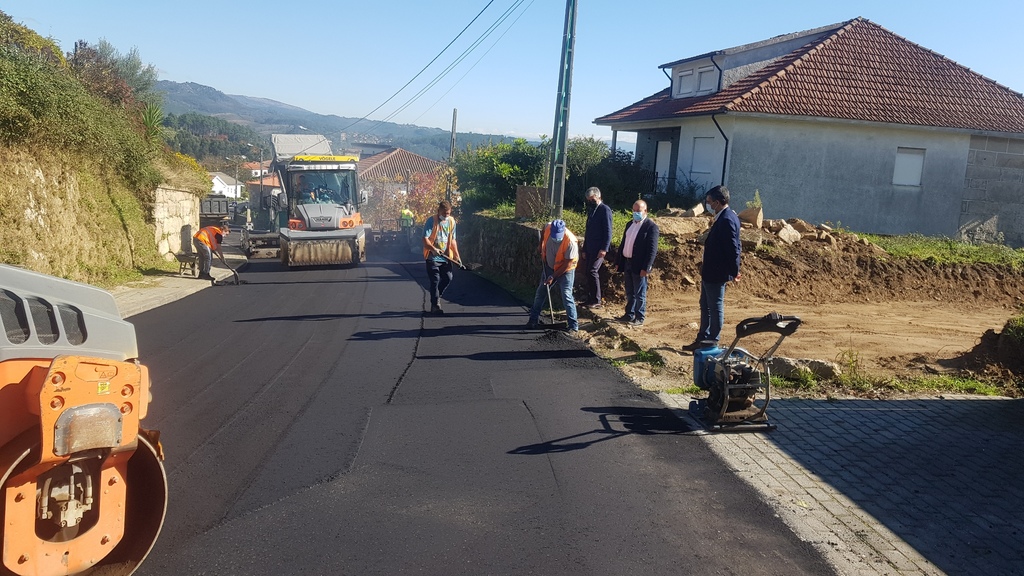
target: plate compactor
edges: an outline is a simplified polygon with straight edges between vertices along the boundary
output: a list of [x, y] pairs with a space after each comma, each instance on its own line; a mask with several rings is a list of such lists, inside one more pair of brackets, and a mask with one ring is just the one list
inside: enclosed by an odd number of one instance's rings
[[[772, 312], [762, 317], [745, 319], [736, 326], [736, 339], [726, 348], [718, 347], [714, 341], [708, 341], [706, 346], [694, 351], [694, 382], [700, 388], [708, 392], [708, 398], [698, 400], [691, 404], [691, 411], [695, 411], [708, 429], [720, 431], [757, 431], [775, 429], [774, 425], [769, 423], [766, 411], [771, 398], [770, 387], [770, 361], [784, 339], [795, 332], [802, 320], [795, 316], [784, 316]], [[769, 332], [780, 335], [771, 347], [761, 356], [756, 356], [737, 346], [740, 340], [755, 334]]]

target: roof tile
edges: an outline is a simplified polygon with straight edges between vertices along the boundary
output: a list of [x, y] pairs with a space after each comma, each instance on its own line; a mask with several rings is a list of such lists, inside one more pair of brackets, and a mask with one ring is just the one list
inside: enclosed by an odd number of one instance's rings
[[1024, 96], [942, 56], [907, 40], [868, 20], [860, 18], [850, 21], [823, 40], [811, 43], [775, 60], [765, 67], [713, 94], [674, 100], [668, 88], [618, 111], [594, 120], [599, 124], [649, 121], [720, 113], [759, 113], [827, 118], [1015, 133], [1024, 133]]

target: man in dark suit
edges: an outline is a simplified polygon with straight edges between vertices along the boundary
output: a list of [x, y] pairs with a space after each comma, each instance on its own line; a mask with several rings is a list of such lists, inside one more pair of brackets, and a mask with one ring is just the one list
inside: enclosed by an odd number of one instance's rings
[[624, 273], [626, 298], [625, 314], [619, 319], [634, 327], [640, 327], [644, 325], [646, 310], [647, 279], [656, 258], [659, 232], [657, 225], [647, 217], [647, 206], [645, 201], [637, 200], [633, 206], [633, 220], [627, 224], [620, 247], [617, 264], [620, 271]]
[[583, 306], [594, 309], [598, 309], [603, 307], [599, 272], [609, 248], [612, 237], [612, 223], [613, 217], [611, 209], [602, 202], [600, 189], [596, 187], [590, 187], [586, 192], [585, 198], [588, 206], [588, 213], [582, 254], [585, 261], [586, 277], [586, 294]]
[[700, 313], [700, 329], [694, 342], [683, 347], [683, 350], [692, 351], [717, 344], [724, 321], [724, 299], [726, 284], [731, 281], [738, 282], [740, 277], [741, 246], [740, 239], [740, 223], [737, 215], [729, 206], [730, 195], [726, 186], [713, 187], [706, 195], [707, 210], [715, 216], [705, 242], [701, 272]]

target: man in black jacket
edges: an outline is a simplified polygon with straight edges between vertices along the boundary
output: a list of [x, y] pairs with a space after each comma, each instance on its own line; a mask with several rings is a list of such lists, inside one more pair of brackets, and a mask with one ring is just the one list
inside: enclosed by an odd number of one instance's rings
[[646, 307], [647, 277], [652, 269], [656, 257], [659, 232], [657, 225], [647, 217], [647, 206], [645, 201], [637, 200], [633, 206], [633, 220], [627, 224], [620, 247], [617, 264], [620, 271], [624, 273], [626, 298], [625, 314], [619, 319], [635, 327], [644, 326]]
[[724, 298], [727, 282], [738, 282], [740, 277], [741, 246], [740, 237], [740, 223], [737, 215], [729, 206], [730, 195], [727, 187], [719, 185], [708, 191], [706, 195], [706, 205], [709, 212], [715, 216], [705, 242], [701, 272], [700, 313], [700, 329], [694, 342], [682, 348], [686, 351], [694, 351], [700, 348], [717, 344], [724, 320]]
[[613, 217], [611, 209], [602, 202], [600, 189], [596, 187], [591, 187], [586, 192], [586, 199], [588, 215], [586, 226], [582, 255], [585, 262], [586, 274], [585, 278], [586, 288], [583, 306], [595, 309], [603, 307], [599, 272], [610, 246], [612, 235], [612, 223]]

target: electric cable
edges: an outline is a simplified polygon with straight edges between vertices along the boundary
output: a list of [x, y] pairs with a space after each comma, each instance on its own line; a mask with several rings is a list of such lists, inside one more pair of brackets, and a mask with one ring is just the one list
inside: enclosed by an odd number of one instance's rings
[[366, 119], [393, 99], [421, 75], [428, 68], [464, 34], [468, 29], [491, 5], [496, 0], [490, 0], [485, 6], [463, 29], [460, 33], [425, 66], [411, 79], [390, 97], [366, 115], [341, 130], [343, 133], [353, 126]]

